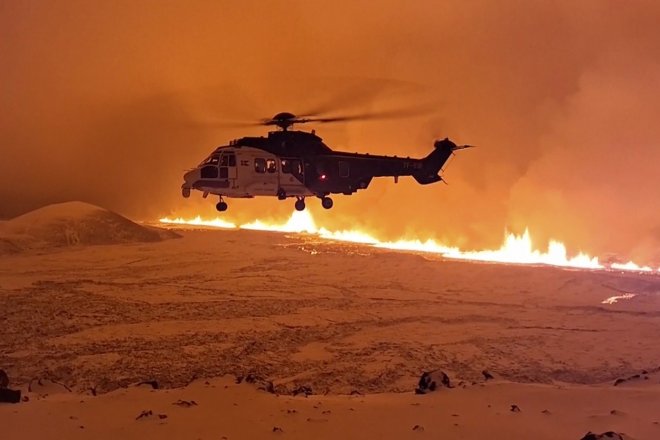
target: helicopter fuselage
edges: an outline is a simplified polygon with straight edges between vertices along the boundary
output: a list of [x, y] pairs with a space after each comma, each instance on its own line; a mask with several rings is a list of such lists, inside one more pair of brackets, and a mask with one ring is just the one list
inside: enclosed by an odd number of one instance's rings
[[228, 208], [223, 198], [249, 198], [257, 196], [275, 196], [282, 200], [291, 197], [297, 198], [296, 209], [304, 209], [304, 197], [315, 196], [320, 197], [325, 208], [333, 206], [329, 194], [342, 194], [349, 195], [361, 189], [366, 189], [374, 177], [392, 176], [396, 180], [402, 176], [412, 176], [421, 184], [428, 184], [442, 180], [438, 172], [454, 150], [460, 148], [448, 139], [436, 142], [435, 149], [429, 156], [419, 159], [415, 158], [364, 154], [334, 151], [325, 145], [320, 138], [313, 133], [298, 131], [278, 131], [269, 133], [268, 137], [249, 137], [238, 139], [225, 146], [218, 147], [198, 166], [185, 174], [181, 193], [188, 198], [193, 190], [199, 190], [206, 196], [210, 194], [219, 196], [218, 210], [223, 211]]

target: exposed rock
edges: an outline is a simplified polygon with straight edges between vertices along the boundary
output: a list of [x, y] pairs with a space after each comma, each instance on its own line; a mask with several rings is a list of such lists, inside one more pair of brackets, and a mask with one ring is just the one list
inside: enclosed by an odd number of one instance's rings
[[147, 381], [143, 381], [136, 384], [136, 386], [150, 386], [151, 388], [156, 390], [160, 388], [158, 381], [154, 380], [151, 380]]
[[518, 405], [512, 404], [510, 408], [510, 411], [513, 412], [521, 412], [521, 409], [517, 406]]
[[0, 369], [0, 402], [9, 403], [19, 403], [21, 400], [21, 390], [13, 390], [8, 388], [9, 384], [9, 376], [4, 370]]
[[412, 429], [413, 431], [420, 432], [424, 432], [424, 427], [420, 425], [414, 425]]
[[137, 420], [138, 420], [151, 417], [152, 415], [153, 417], [153, 411], [151, 410], [144, 410], [134, 419]]
[[198, 404], [193, 400], [188, 401], [179, 399], [179, 400], [173, 403], [173, 405], [178, 405], [176, 406], [184, 407], [188, 408], [193, 406], [197, 406]]
[[43, 395], [53, 394], [68, 393], [72, 391], [68, 386], [62, 383], [47, 379], [38, 378], [30, 381], [28, 387], [28, 391]]
[[494, 376], [487, 370], [483, 370], [482, 373], [483, 376], [486, 381], [494, 379]]
[[282, 433], [284, 432], [282, 428], [275, 426], [272, 428], [272, 432], [275, 433]]
[[641, 380], [648, 380], [650, 379], [649, 375], [653, 375], [659, 373], [660, 373], [660, 367], [656, 368], [650, 369], [643, 369], [640, 374], [634, 374], [627, 377], [621, 378], [616, 379], [613, 385], [617, 386], [627, 382], [638, 382]]
[[247, 383], [252, 384], [259, 390], [265, 391], [269, 393], [275, 393], [274, 387], [272, 382], [265, 379], [259, 376], [250, 373], [245, 376], [236, 376], [236, 383], [239, 384], [243, 382]]
[[274, 385], [273, 389], [273, 393], [279, 395], [284, 395], [291, 394], [289, 390], [286, 385], [282, 384], [277, 384], [279, 385]]
[[21, 390], [14, 390], [6, 388], [0, 388], [0, 402], [9, 403], [19, 403], [21, 400]]
[[302, 385], [294, 389], [292, 393], [295, 396], [301, 394], [302, 394], [306, 397], [309, 395], [313, 394], [312, 389], [310, 386]]
[[424, 372], [420, 378], [418, 386], [415, 390], [415, 394], [425, 394], [436, 390], [440, 387], [453, 388], [450, 381], [449, 376], [441, 370], [434, 370], [430, 372]]
[[0, 389], [3, 389], [8, 387], [9, 385], [9, 378], [7, 374], [4, 370], [0, 369]]
[[586, 435], [581, 438], [581, 440], [625, 440], [622, 434], [616, 433], [612, 431], [605, 432], [601, 434], [596, 434], [590, 431]]

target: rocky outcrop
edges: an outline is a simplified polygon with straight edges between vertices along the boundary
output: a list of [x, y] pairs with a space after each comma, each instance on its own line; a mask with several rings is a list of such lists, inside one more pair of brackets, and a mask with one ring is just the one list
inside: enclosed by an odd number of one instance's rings
[[440, 388], [453, 388], [449, 376], [444, 372], [440, 370], [434, 370], [430, 372], [423, 372], [418, 382], [418, 386], [415, 390], [415, 394], [424, 394], [435, 391]]

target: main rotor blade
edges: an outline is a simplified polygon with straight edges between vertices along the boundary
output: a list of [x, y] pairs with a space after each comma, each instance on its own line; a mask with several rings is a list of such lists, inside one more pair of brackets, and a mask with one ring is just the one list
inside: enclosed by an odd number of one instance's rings
[[234, 121], [193, 121], [190, 125], [197, 127], [223, 128], [231, 128], [250, 127], [254, 127], [264, 125], [264, 122], [260, 122]]
[[363, 120], [389, 119], [411, 117], [422, 115], [427, 113], [432, 109], [426, 105], [417, 107], [406, 109], [399, 109], [386, 111], [361, 113], [350, 115], [341, 115], [329, 117], [304, 117], [298, 118], [295, 122], [299, 123], [314, 122], [325, 123]]
[[340, 90], [306, 111], [296, 114], [300, 118], [312, 118], [321, 117], [329, 113], [345, 111], [348, 108], [367, 105], [372, 105], [379, 97], [390, 95], [394, 93], [418, 93], [423, 89], [422, 85], [407, 81], [384, 78], [354, 78], [345, 81], [345, 86]]

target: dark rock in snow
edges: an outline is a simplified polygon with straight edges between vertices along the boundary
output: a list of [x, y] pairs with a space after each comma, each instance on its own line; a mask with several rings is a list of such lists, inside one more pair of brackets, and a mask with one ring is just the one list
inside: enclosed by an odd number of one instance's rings
[[259, 390], [265, 391], [269, 393], [275, 393], [274, 387], [272, 382], [265, 379], [259, 376], [250, 373], [245, 376], [237, 376], [236, 383], [239, 384], [243, 382], [255, 385], [255, 387]]
[[178, 405], [176, 406], [184, 407], [188, 408], [193, 406], [197, 406], [198, 404], [193, 400], [188, 401], [179, 399], [179, 400], [173, 403], [173, 405]]
[[152, 410], [143, 410], [135, 419], [135, 420], [139, 420], [144, 418], [148, 418], [154, 415]]
[[9, 403], [19, 403], [21, 400], [21, 390], [14, 390], [6, 388], [0, 388], [0, 402]]
[[447, 374], [440, 370], [435, 370], [430, 372], [424, 372], [420, 378], [418, 386], [415, 390], [415, 394], [425, 394], [436, 390], [441, 387], [451, 388], [453, 387]]
[[483, 370], [482, 373], [483, 376], [486, 381], [489, 380], [494, 379], [494, 377], [489, 371], [485, 370]]
[[151, 386], [153, 390], [154, 388], [155, 390], [159, 389], [159, 385], [158, 381], [154, 380], [150, 380], [148, 381], [143, 381], [138, 383], [137, 386], [142, 386], [144, 385]]
[[13, 390], [8, 388], [9, 384], [9, 379], [8, 375], [4, 370], [0, 369], [0, 402], [9, 403], [19, 403], [21, 400], [21, 390]]
[[292, 393], [294, 396], [301, 394], [305, 395], [306, 398], [309, 395], [313, 394], [312, 389], [310, 386], [301, 385], [296, 388]]
[[69, 393], [73, 390], [66, 385], [62, 383], [53, 380], [47, 379], [37, 378], [30, 381], [28, 385], [28, 391], [40, 394], [50, 394]]
[[622, 434], [616, 433], [612, 431], [608, 431], [601, 434], [596, 434], [592, 432], [588, 432], [586, 435], [581, 438], [581, 440], [625, 440]]
[[518, 405], [512, 404], [510, 408], [510, 411], [513, 412], [521, 412], [521, 409], [517, 406]]

